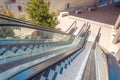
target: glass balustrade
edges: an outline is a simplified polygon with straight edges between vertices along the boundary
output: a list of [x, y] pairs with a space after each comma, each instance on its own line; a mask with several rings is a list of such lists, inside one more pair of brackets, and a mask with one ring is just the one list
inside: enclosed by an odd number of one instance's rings
[[72, 37], [68, 35], [64, 35], [62, 34], [56, 33], [45, 31], [34, 29], [22, 27], [13, 26], [15, 27], [9, 26], [2, 27], [4, 26], [0, 27], [0, 43], [1, 45], [6, 44], [22, 43], [29, 43], [34, 42], [32, 43], [39, 42], [65, 42], [67, 41]]
[[73, 42], [74, 37], [65, 33], [63, 33], [53, 29], [45, 28], [42, 27], [42, 28], [30, 23], [19, 20], [12, 18], [1, 15], [0, 16], [0, 64], [1, 64], [24, 58], [36, 55], [46, 52], [53, 51], [51, 50], [56, 50], [60, 48], [65, 48], [65, 46], [71, 44], [72, 40]]
[[48, 53], [54, 53], [55, 50], [58, 50], [55, 52], [60, 53], [62, 53], [71, 49], [74, 47], [79, 45], [81, 48], [83, 44], [85, 39], [85, 35], [89, 26], [82, 26], [84, 27], [80, 30], [79, 37], [77, 38], [75, 38], [75, 36], [67, 34], [63, 32], [61, 32], [55, 29], [51, 29], [47, 28], [41, 26], [41, 27], [28, 22], [23, 21], [9, 17], [8, 17], [1, 15], [0, 16], [0, 64], [2, 64], [26, 58], [34, 56], [41, 55], [44, 53], [46, 53], [45, 55], [49, 55]]

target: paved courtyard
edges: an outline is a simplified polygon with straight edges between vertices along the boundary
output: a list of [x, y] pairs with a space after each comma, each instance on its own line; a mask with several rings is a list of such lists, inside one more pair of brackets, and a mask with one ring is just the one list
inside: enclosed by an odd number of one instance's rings
[[95, 21], [108, 24], [114, 25], [118, 16], [120, 13], [120, 8], [113, 5], [110, 5], [110, 6], [99, 8], [95, 10], [90, 12], [90, 11], [85, 10], [80, 14], [74, 14], [76, 13], [71, 14], [71, 15], [83, 18]]

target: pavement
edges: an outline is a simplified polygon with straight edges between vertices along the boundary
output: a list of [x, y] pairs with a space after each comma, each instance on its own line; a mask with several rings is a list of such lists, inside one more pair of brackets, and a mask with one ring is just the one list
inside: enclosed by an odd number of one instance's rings
[[79, 17], [86, 19], [87, 19], [99, 22], [104, 23], [111, 24], [109, 25], [114, 25], [118, 16], [120, 12], [120, 11], [119, 7], [115, 7], [114, 5], [109, 5], [109, 6], [97, 8], [97, 9], [93, 11], [89, 11], [85, 10], [80, 14], [73, 14], [75, 13], [71, 14], [71, 15]]

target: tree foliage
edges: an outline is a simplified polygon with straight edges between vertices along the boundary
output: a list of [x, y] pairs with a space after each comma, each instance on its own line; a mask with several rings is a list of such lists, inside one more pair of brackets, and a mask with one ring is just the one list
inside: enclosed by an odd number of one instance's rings
[[56, 26], [58, 22], [57, 17], [57, 13], [55, 12], [50, 12], [50, 8], [49, 10], [50, 6], [50, 2], [49, 1], [39, 0], [29, 0], [31, 1], [27, 2], [26, 6], [26, 10], [28, 14], [32, 20], [32, 22], [36, 23], [35, 24], [44, 26], [54, 28]]

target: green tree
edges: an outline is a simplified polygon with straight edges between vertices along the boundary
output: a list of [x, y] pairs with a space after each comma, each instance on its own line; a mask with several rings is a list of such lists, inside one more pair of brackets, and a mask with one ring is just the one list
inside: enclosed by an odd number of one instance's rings
[[58, 24], [57, 16], [57, 12], [50, 12], [50, 8], [49, 10], [50, 6], [50, 2], [49, 1], [39, 0], [29, 0], [31, 1], [27, 2], [26, 6], [26, 10], [28, 14], [32, 20], [32, 22], [38, 25], [40, 25], [53, 28]]

